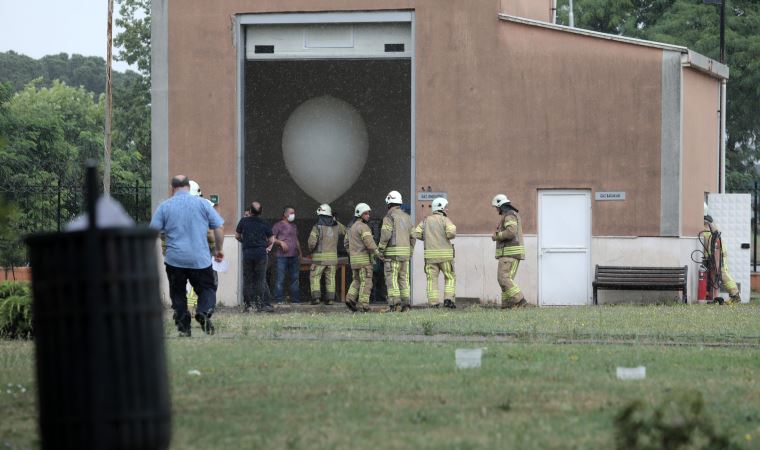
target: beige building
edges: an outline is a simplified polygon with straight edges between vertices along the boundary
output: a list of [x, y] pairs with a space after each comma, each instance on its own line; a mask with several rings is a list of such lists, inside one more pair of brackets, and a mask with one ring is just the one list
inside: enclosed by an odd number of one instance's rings
[[[153, 208], [167, 195], [169, 176], [183, 172], [200, 183], [205, 193], [218, 195], [227, 234], [232, 234], [243, 207], [255, 198], [262, 201], [270, 219], [278, 216], [283, 203], [295, 204], [302, 234], [309, 231], [317, 204], [327, 200], [346, 222], [355, 203], [368, 202], [380, 218], [385, 194], [393, 188], [401, 191], [417, 221], [429, 213], [428, 191], [445, 193], [450, 202], [450, 216], [459, 229], [456, 243], [457, 296], [495, 300], [500, 296], [491, 234], [499, 219], [489, 202], [496, 193], [507, 193], [524, 220], [527, 254], [517, 278], [529, 301], [541, 304], [590, 304], [594, 264], [689, 266], [690, 294], [696, 292], [695, 267], [690, 258], [702, 223], [702, 207], [706, 193], [721, 191], [722, 87], [728, 77], [728, 67], [681, 47], [554, 25], [551, 0], [234, 0], [214, 3], [203, 0], [153, 0]], [[239, 303], [238, 243], [228, 238], [225, 249], [232, 269], [220, 277], [220, 301], [225, 304]], [[414, 301], [425, 301], [422, 253], [418, 247], [413, 263]]]

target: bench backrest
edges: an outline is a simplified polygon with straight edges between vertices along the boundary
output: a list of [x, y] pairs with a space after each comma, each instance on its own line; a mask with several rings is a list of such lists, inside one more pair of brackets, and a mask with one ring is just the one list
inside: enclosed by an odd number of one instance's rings
[[686, 285], [688, 270], [687, 266], [679, 267], [645, 267], [623, 266], [602, 266], [596, 265], [595, 276], [596, 281], [600, 283], [615, 283], [637, 285]]

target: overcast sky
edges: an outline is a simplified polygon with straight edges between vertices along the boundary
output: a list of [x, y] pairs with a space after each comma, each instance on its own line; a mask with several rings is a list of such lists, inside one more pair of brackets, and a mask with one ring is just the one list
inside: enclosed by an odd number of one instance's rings
[[[65, 53], [106, 58], [107, 0], [0, 0], [0, 51], [4, 52], [10, 50], [36, 58], [51, 54]], [[124, 71], [129, 67], [126, 63], [114, 61], [114, 70]], [[118, 13], [119, 5], [114, 2], [114, 21]], [[114, 37], [118, 30], [114, 29]]]

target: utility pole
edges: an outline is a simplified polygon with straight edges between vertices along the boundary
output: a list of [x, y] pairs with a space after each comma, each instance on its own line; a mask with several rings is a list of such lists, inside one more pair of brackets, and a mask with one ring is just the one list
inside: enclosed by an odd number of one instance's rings
[[570, 27], [574, 27], [574, 23], [573, 0], [569, 0], [569, 8], [568, 23]]
[[109, 195], [110, 191], [111, 154], [112, 102], [112, 34], [113, 0], [108, 0], [107, 48], [106, 71], [105, 119], [104, 154], [103, 189], [104, 194]]
[[720, 39], [719, 43], [720, 61], [723, 65], [726, 62], [725, 57], [725, 5], [727, 0], [703, 0], [703, 4], [711, 4], [720, 5]]

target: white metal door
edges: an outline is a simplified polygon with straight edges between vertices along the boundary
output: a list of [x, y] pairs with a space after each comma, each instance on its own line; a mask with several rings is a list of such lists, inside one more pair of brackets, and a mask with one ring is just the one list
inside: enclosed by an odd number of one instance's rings
[[590, 305], [590, 283], [589, 279], [590, 267], [591, 205], [590, 191], [582, 190], [539, 190], [538, 237], [539, 265], [539, 305]]
[[[750, 271], [751, 251], [749, 247], [751, 240], [751, 194], [724, 194], [710, 193], [708, 197], [708, 204], [709, 212], [721, 233], [721, 241], [728, 255], [726, 263], [732, 276], [740, 286], [740, 293], [743, 303], [749, 302], [750, 290]], [[723, 295], [725, 299], [728, 295]]]

